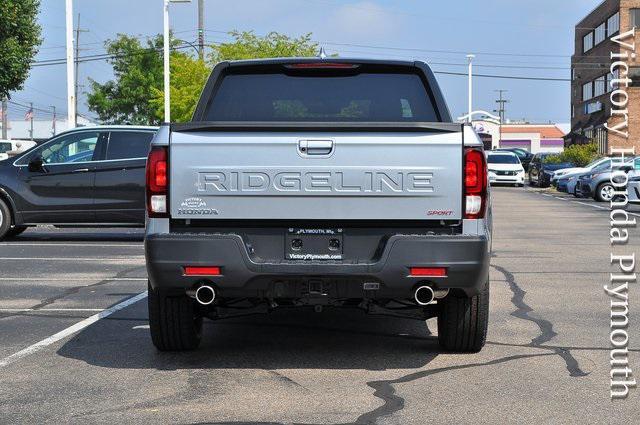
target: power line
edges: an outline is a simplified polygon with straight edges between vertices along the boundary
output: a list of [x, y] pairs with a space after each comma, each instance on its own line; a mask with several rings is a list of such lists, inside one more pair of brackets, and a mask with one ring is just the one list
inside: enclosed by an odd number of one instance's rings
[[[488, 78], [505, 79], [522, 80], [545, 81], [566, 82], [570, 82], [572, 79], [564, 78], [556, 78], [538, 77], [516, 76], [499, 75], [485, 74], [478, 74], [474, 73], [473, 76], [476, 77]], [[465, 73], [450, 72], [442, 71], [432, 71], [436, 74], [450, 75], [463, 76], [467, 77], [469, 75]]]
[[[377, 49], [403, 51], [409, 51], [429, 53], [462, 54], [466, 55], [470, 51], [438, 49], [429, 49], [410, 47], [386, 46], [361, 44], [334, 42], [330, 41], [313, 39], [312, 42], [321, 44], [350, 47]], [[571, 58], [572, 55], [549, 54], [535, 53], [494, 52], [490, 51], [471, 51], [471, 53], [478, 55], [514, 57], [528, 57], [543, 58], [547, 57], [558, 58]], [[606, 55], [596, 56], [598, 55], [573, 55], [573, 57], [607, 58], [611, 58]], [[205, 30], [206, 32], [230, 35], [231, 31], [211, 30]]]
[[[77, 57], [77, 62], [85, 62], [105, 60], [119, 58], [128, 56], [132, 53], [121, 53], [111, 54], [105, 53], [107, 54], [100, 54], [81, 56]], [[55, 65], [66, 64], [66, 58], [58, 58], [60, 59], [55, 59], [40, 61], [35, 61], [31, 63], [32, 67], [46, 66]], [[179, 46], [171, 47], [172, 51], [192, 48], [192, 45], [181, 45]], [[146, 54], [151, 50], [160, 52], [163, 49], [153, 49], [145, 48], [142, 52], [136, 53], [141, 55]]]

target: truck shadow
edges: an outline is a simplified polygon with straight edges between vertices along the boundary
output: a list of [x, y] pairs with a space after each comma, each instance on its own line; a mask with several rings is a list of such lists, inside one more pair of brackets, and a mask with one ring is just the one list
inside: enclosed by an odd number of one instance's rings
[[176, 353], [163, 353], [156, 350], [150, 339], [146, 316], [146, 302], [142, 301], [110, 317], [99, 321], [79, 333], [58, 350], [57, 354], [95, 366], [120, 369], [148, 369], [167, 370], [190, 369], [346, 369], [382, 370], [419, 368], [430, 362], [439, 352], [437, 339], [430, 335], [426, 322], [392, 317], [370, 316], [358, 310], [326, 310], [320, 314], [309, 310], [291, 310], [217, 321], [205, 321], [201, 347], [197, 351]]

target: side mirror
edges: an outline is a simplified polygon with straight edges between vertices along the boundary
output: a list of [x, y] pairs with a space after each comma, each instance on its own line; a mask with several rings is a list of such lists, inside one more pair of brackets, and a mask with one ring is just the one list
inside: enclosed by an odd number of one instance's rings
[[41, 172], [45, 171], [44, 168], [43, 164], [44, 164], [42, 157], [39, 155], [35, 155], [30, 161], [28, 165], [28, 170], [31, 172]]

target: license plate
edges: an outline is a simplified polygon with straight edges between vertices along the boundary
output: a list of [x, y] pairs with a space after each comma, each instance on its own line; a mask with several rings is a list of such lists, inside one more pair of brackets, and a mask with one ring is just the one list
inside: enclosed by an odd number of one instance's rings
[[311, 228], [289, 228], [285, 237], [285, 258], [291, 260], [339, 260], [343, 259], [343, 233], [342, 229]]

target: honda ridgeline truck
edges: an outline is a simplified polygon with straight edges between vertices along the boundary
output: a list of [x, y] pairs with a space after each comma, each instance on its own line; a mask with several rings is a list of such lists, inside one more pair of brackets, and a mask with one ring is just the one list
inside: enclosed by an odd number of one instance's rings
[[491, 210], [485, 158], [481, 142], [470, 127], [453, 122], [433, 73], [425, 63], [370, 60], [291, 58], [218, 63], [211, 73], [190, 123], [163, 125], [154, 138], [147, 163], [147, 219], [145, 245], [149, 282], [148, 294], [150, 329], [153, 342], [159, 350], [187, 350], [199, 346], [203, 318], [218, 319], [242, 313], [296, 307], [305, 308], [352, 307], [375, 313], [424, 319], [438, 317], [438, 338], [442, 349], [459, 352], [478, 352], [485, 344], [489, 304], [489, 267], [491, 243]]

